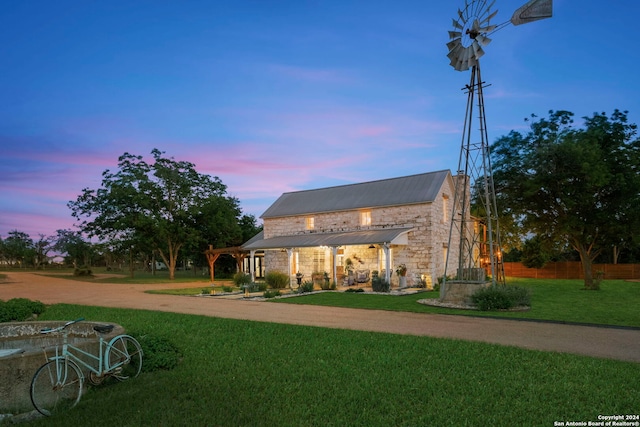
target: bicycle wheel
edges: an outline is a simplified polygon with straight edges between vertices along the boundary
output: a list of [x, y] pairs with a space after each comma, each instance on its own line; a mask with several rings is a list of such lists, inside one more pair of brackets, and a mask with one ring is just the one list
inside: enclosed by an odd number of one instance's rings
[[117, 380], [123, 381], [138, 376], [141, 370], [143, 353], [140, 344], [133, 337], [126, 335], [121, 335], [114, 338], [109, 344], [105, 355], [108, 365], [108, 370]]
[[75, 406], [80, 399], [82, 394], [83, 378], [80, 368], [72, 361], [63, 359], [54, 359], [41, 366], [36, 372], [31, 383], [30, 394], [33, 405], [43, 415], [49, 416], [64, 412]]

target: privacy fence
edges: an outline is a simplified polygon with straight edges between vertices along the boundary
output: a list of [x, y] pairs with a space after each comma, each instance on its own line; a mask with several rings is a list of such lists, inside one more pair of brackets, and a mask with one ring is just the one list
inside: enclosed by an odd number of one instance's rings
[[[542, 268], [528, 268], [524, 266], [519, 262], [504, 262], [505, 277], [510, 277], [556, 279], [583, 279], [584, 277], [581, 262], [554, 262], [548, 263]], [[640, 264], [593, 264], [592, 269], [595, 278], [598, 272], [604, 272], [604, 279], [640, 279]]]

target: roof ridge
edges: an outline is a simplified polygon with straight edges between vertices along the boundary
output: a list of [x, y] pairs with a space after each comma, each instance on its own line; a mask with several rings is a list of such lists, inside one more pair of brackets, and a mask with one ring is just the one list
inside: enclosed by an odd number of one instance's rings
[[332, 186], [316, 188], [307, 189], [291, 191], [282, 193], [282, 195], [301, 193], [308, 192], [323, 190], [340, 188], [352, 186], [356, 186], [368, 184], [378, 183], [386, 181], [391, 181], [410, 178], [425, 175], [436, 174], [446, 172], [450, 172], [450, 169], [444, 169], [442, 170], [435, 171], [413, 174], [404, 176], [379, 179], [361, 182], [357, 182], [353, 183], [336, 185]]

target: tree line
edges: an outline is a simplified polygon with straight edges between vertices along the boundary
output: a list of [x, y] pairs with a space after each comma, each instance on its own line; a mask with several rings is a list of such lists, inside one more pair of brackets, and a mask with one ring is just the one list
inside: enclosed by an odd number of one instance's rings
[[[194, 164], [165, 157], [163, 152], [155, 148], [151, 153], [154, 161], [149, 163], [141, 156], [125, 153], [119, 157], [116, 171], [106, 170], [102, 173], [102, 185], [96, 189], [84, 188], [76, 199], [67, 203], [76, 222], [77, 231], [59, 230], [56, 236], [48, 237], [42, 236], [35, 242], [25, 233], [16, 230], [9, 233], [7, 238], [0, 241], [0, 254], [9, 265], [29, 265], [37, 268], [43, 265], [48, 253], [54, 251], [65, 255], [66, 260], [76, 266], [80, 264], [89, 265], [98, 257], [108, 268], [118, 263], [129, 265], [133, 275], [134, 260], [152, 266], [160, 260], [167, 266], [170, 278], [174, 278], [180, 260], [188, 261], [189, 265], [207, 265], [204, 252], [210, 246], [217, 248], [239, 246], [260, 231], [254, 216], [241, 213], [238, 199], [227, 194], [227, 188], [219, 178], [197, 172]], [[95, 238], [100, 243], [91, 243]]]

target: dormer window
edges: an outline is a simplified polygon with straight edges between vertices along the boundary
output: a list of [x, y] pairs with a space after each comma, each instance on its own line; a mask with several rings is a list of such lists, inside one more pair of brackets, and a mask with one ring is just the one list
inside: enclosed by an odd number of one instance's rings
[[370, 210], [366, 210], [364, 211], [360, 211], [360, 226], [371, 226], [371, 212]]
[[313, 217], [306, 217], [305, 220], [305, 226], [306, 230], [313, 230], [315, 227], [315, 218]]

